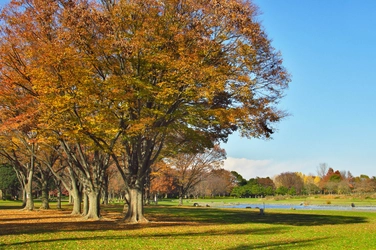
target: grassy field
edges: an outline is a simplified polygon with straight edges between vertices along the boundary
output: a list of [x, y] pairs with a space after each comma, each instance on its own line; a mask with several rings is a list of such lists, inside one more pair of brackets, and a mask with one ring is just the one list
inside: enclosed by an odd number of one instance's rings
[[[207, 204], [213, 206], [218, 206], [238, 204], [279, 204], [294, 205], [298, 205], [302, 203], [306, 205], [322, 205], [345, 206], [351, 206], [352, 202], [356, 206], [376, 206], [376, 198], [364, 197], [345, 196], [333, 195], [321, 195], [319, 196], [295, 197], [287, 197], [253, 198], [242, 198], [210, 199], [189, 199], [184, 201], [184, 204], [188, 205], [198, 203], [203, 205]], [[171, 203], [173, 204], [179, 201], [171, 200], [163, 204], [167, 204]]]
[[[259, 211], [251, 209], [223, 209], [212, 207], [192, 207], [192, 200], [185, 206], [176, 206], [177, 202], [173, 200], [160, 201], [159, 206], [146, 206], [145, 211], [150, 223], [141, 225], [131, 224], [124, 224], [121, 220], [122, 205], [110, 205], [102, 208], [103, 219], [99, 221], [86, 221], [79, 217], [70, 215], [69, 206], [65, 204], [63, 210], [57, 211], [52, 203], [50, 210], [23, 211], [19, 209], [20, 202], [0, 201], [0, 249], [345, 249], [375, 249], [376, 243], [376, 212], [336, 211], [272, 210], [267, 210], [264, 216], [258, 215]], [[250, 200], [255, 203], [260, 201]], [[210, 199], [203, 202], [211, 202]]]

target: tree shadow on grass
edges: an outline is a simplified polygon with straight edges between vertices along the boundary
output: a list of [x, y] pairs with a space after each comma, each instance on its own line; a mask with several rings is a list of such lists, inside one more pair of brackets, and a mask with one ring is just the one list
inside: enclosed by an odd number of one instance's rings
[[269, 212], [264, 215], [259, 215], [256, 211], [228, 209], [204, 208], [170, 207], [150, 207], [146, 209], [146, 217], [150, 219], [151, 223], [143, 224], [127, 224], [122, 221], [123, 215], [120, 213], [106, 213], [104, 210], [104, 219], [98, 221], [84, 220], [79, 217], [70, 215], [68, 211], [55, 211], [22, 213], [15, 209], [13, 216], [5, 217], [0, 218], [0, 235], [34, 234], [46, 232], [73, 231], [134, 230], [146, 228], [171, 227], [178, 226], [188, 226], [193, 227], [209, 225], [251, 224], [266, 224], [279, 225], [279, 230], [283, 229], [282, 225], [289, 226], [339, 225], [345, 225], [363, 223], [367, 223], [367, 217], [355, 216], [336, 215], [304, 213], [295, 211], [293, 212]]
[[[20, 220], [19, 218], [0, 218], [0, 229], [1, 227], [1, 223], [2, 223], [6, 222], [5, 223], [9, 222], [14, 221], [16, 222]], [[38, 217], [29, 217], [25, 220], [40, 220], [44, 218]], [[62, 219], [64, 219], [68, 217], [66, 216], [54, 216], [53, 218], [57, 220]]]
[[21, 204], [21, 206], [17, 205], [10, 205], [8, 206], [0, 206], [0, 210], [11, 209], [22, 209], [23, 208]]
[[227, 248], [227, 250], [238, 250], [259, 249], [265, 249], [263, 248], [272, 249], [300, 249], [303, 247], [315, 247], [315, 246], [318, 242], [319, 241], [323, 241], [328, 239], [328, 237], [323, 237], [325, 238], [318, 238], [312, 239], [306, 240], [308, 239], [302, 240], [296, 240], [287, 242], [281, 241], [275, 241], [266, 243], [248, 244], [242, 244], [235, 247]]
[[[0, 247], [21, 247], [24, 245], [30, 246], [35, 244], [37, 247], [39, 243], [43, 245], [52, 244], [56, 246], [58, 242], [62, 242], [65, 244], [68, 242], [85, 242], [85, 241], [101, 243], [103, 246], [103, 241], [107, 242], [108, 246], [110, 246], [112, 242], [117, 242], [122, 241], [126, 243], [131, 240], [135, 241], [136, 240], [143, 242], [142, 238], [157, 240], [157, 238], [165, 239], [167, 237], [173, 241], [176, 240], [175, 242], [185, 238], [189, 236], [192, 240], [192, 242], [200, 242], [195, 237], [202, 239], [203, 236], [208, 240], [199, 244], [202, 245], [196, 247], [205, 249], [206, 247], [205, 242], [211, 242], [210, 237], [214, 237], [218, 236], [229, 237], [233, 235], [239, 235], [243, 234], [247, 235], [264, 234], [274, 235], [288, 229], [274, 228], [267, 229], [256, 229], [238, 230], [234, 229], [230, 230], [212, 230], [196, 232], [166, 233], [162, 233], [154, 232], [136, 236], [116, 235], [97, 236], [69, 237], [27, 241], [11, 243], [9, 244], [0, 243]], [[254, 249], [263, 248], [267, 247], [269, 249], [277, 248], [279, 249], [284, 248], [289, 249], [313, 246], [319, 241], [323, 241], [328, 239], [328, 237], [316, 237], [316, 238], [285, 241], [271, 241], [263, 243], [248, 243], [250, 244], [242, 243], [232, 243], [237, 246], [226, 248], [229, 250]], [[175, 248], [171, 242], [168, 245], [176, 249], [181, 248], [178, 244]]]
[[[264, 215], [259, 215], [259, 212], [254, 210], [221, 209], [209, 208], [174, 208], [168, 207], [162, 212], [159, 207], [159, 212], [163, 215], [169, 214], [169, 216], [163, 219], [166, 221], [175, 220], [182, 221], [187, 220], [208, 223], [236, 224], [251, 223], [257, 223], [278, 224], [296, 226], [332, 225], [345, 224], [351, 224], [366, 223], [368, 217], [339, 215], [331, 215], [319, 213], [318, 214], [306, 213], [297, 211], [291, 212], [271, 212], [270, 210]], [[158, 212], [158, 208], [148, 209], [151, 214]]]

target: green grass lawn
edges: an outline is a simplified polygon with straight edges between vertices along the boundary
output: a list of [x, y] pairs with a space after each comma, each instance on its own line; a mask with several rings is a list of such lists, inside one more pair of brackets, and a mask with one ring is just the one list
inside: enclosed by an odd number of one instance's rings
[[211, 207], [192, 207], [191, 202], [186, 206], [178, 207], [176, 200], [166, 200], [160, 202], [158, 206], [145, 206], [145, 213], [151, 222], [147, 224], [124, 224], [121, 220], [122, 205], [110, 205], [102, 208], [103, 214], [103, 219], [99, 221], [86, 221], [70, 215], [69, 206], [65, 205], [63, 212], [53, 209], [46, 211], [39, 210], [28, 212], [13, 208], [20, 204], [16, 202], [0, 202], [0, 249], [345, 249], [375, 249], [376, 243], [376, 212], [338, 211], [268, 210], [264, 216], [258, 215], [258, 210], [248, 209], [222, 209]]
[[[277, 204], [298, 205], [302, 203], [309, 205], [330, 205], [345, 206], [349, 206], [353, 203], [357, 206], [376, 206], [376, 199], [368, 198], [360, 198], [349, 196], [323, 195], [318, 196], [294, 197], [285, 196], [287, 197], [250, 198], [224, 198], [220, 199], [216, 198], [212, 199], [188, 199], [184, 200], [184, 205], [191, 205], [195, 203], [212, 205], [214, 206], [218, 206], [234, 204]], [[164, 204], [173, 204], [179, 202], [176, 200], [166, 200]]]

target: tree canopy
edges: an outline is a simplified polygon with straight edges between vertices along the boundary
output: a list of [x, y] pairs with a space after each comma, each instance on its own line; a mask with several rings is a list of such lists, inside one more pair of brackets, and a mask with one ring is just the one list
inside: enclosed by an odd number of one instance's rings
[[[274, 125], [287, 114], [276, 107], [289, 83], [289, 75], [283, 66], [280, 53], [273, 48], [257, 18], [257, 8], [251, 1], [235, 0], [222, 1], [214, 0], [13, 0], [1, 12], [0, 45], [0, 114], [3, 134], [19, 130], [26, 134], [32, 130], [38, 131], [38, 140], [47, 143], [52, 140], [59, 142], [77, 169], [86, 164], [90, 172], [98, 174], [107, 170], [110, 159], [117, 167], [127, 187], [129, 195], [129, 208], [126, 220], [136, 222], [145, 221], [142, 212], [142, 190], [152, 164], [166, 153], [176, 153], [180, 151], [200, 151], [212, 147], [220, 140], [225, 141], [230, 134], [237, 130], [245, 137], [269, 138], [274, 131]], [[84, 180], [87, 192], [97, 192], [97, 175]], [[84, 152], [96, 152], [97, 160], [92, 165]]]

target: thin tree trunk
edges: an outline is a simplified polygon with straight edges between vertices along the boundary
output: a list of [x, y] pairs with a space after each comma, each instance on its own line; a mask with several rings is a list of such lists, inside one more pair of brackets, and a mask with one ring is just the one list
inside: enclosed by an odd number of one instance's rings
[[33, 172], [34, 171], [30, 170], [27, 178], [27, 182], [25, 186], [26, 194], [26, 204], [24, 208], [25, 209], [31, 211], [34, 209], [34, 202], [32, 194], [32, 182]]
[[62, 192], [61, 191], [61, 185], [60, 180], [57, 187], [58, 188], [57, 197], [57, 209], [61, 209], [62, 208], [61, 205]]
[[27, 195], [25, 185], [22, 189], [22, 199], [23, 203], [22, 204], [22, 208], [25, 208], [26, 206], [27, 199]]
[[35, 163], [35, 158], [33, 154], [34, 154], [35, 145], [33, 143], [31, 147], [32, 153], [32, 154], [30, 158], [30, 164], [28, 167], [28, 174], [26, 179], [26, 183], [27, 182], [25, 186], [26, 192], [26, 204], [24, 209], [28, 210], [30, 211], [34, 209], [34, 202], [32, 194], [32, 182], [34, 173]]
[[109, 178], [106, 174], [106, 176], [104, 176], [103, 192], [103, 203], [104, 205], [108, 205], [109, 201], [109, 193], [108, 188], [109, 182]]
[[183, 191], [183, 187], [178, 188], [180, 189], [179, 192], [179, 204], [180, 206], [183, 205], [183, 195], [184, 195]]
[[156, 192], [154, 195], [154, 199], [155, 205], [158, 205], [158, 195]]

